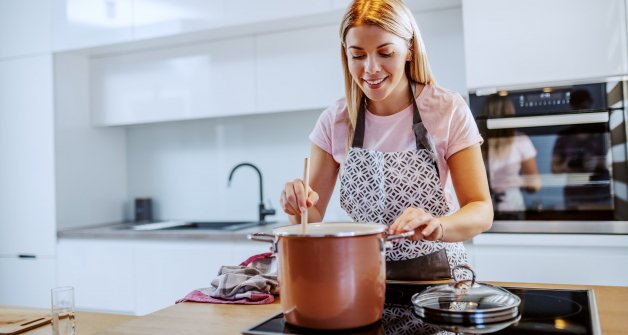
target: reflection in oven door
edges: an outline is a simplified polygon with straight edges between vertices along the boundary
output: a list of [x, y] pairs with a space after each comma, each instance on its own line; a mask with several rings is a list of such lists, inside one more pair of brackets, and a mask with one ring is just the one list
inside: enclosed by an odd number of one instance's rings
[[[589, 94], [583, 87], [562, 88], [562, 95], [546, 93], [552, 90], [545, 88], [537, 94], [552, 100], [536, 100], [529, 98], [535, 90], [512, 94], [502, 92], [489, 96], [471, 97], [471, 104], [479, 127], [485, 139], [483, 150], [495, 212], [495, 220], [627, 220], [621, 210], [625, 203], [621, 190], [616, 194], [616, 184], [621, 186], [626, 167], [625, 157], [612, 157], [617, 148], [625, 150], [626, 142], [623, 100], [606, 96], [601, 104], [592, 100], [601, 94]], [[584, 86], [593, 92], [606, 91], [605, 84]], [[536, 111], [544, 111], [538, 115], [525, 109], [532, 108]], [[570, 106], [571, 111], [565, 111], [565, 106]]]

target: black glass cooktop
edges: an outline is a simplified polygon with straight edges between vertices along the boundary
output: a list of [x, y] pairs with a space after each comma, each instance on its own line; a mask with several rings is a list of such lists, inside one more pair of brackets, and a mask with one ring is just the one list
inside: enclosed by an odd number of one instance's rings
[[411, 299], [412, 295], [426, 289], [426, 285], [403, 283], [387, 283], [386, 300], [382, 320], [372, 325], [356, 329], [340, 331], [333, 331], [311, 330], [295, 327], [287, 323], [281, 313], [269, 318], [258, 325], [242, 333], [249, 335], [265, 335], [288, 334], [296, 335], [323, 334], [349, 334], [353, 335], [374, 334], [381, 335], [385, 334], [414, 335], [431, 334], [438, 335], [462, 333], [476, 334], [480, 333], [503, 334], [601, 334], [592, 290], [564, 290], [506, 287], [507, 290], [520, 297], [522, 301], [519, 308], [521, 317], [517, 322], [472, 329], [453, 329], [441, 326], [425, 323], [414, 314]]

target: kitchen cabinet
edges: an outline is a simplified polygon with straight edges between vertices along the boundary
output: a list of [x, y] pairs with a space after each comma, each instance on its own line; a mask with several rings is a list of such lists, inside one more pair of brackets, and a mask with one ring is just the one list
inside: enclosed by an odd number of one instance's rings
[[611, 76], [628, 74], [628, 48], [626, 34], [626, 0], [603, 0], [599, 1], [579, 0], [557, 0], [553, 1], [533, 0], [529, 1], [463, 0], [463, 9], [465, 52], [467, 75], [467, 85], [470, 90], [518, 86], [533, 83], [556, 82], [600, 78]]
[[344, 92], [344, 81], [340, 55], [340, 44], [337, 24], [261, 35], [256, 36], [256, 61], [255, 76], [257, 84], [256, 97], [257, 104], [256, 111], [261, 112], [293, 111], [307, 109], [319, 109], [327, 107], [343, 96]]
[[50, 308], [50, 289], [56, 286], [55, 275], [55, 259], [51, 257], [21, 258], [0, 256], [0, 304], [18, 306], [38, 308]]
[[51, 50], [51, 0], [4, 0], [0, 2], [0, 59], [10, 57], [15, 57], [48, 52]]
[[88, 240], [68, 240], [60, 239], [58, 245], [58, 265], [57, 280], [59, 286], [73, 286], [75, 290], [75, 304], [77, 309], [97, 311], [115, 312], [132, 314], [135, 308], [134, 288], [135, 284], [134, 280], [136, 271], [133, 254], [134, 250], [133, 244], [127, 241], [100, 240], [96, 241]]
[[628, 263], [628, 236], [618, 235], [584, 235], [536, 234], [508, 234], [486, 233], [473, 238], [472, 256], [478, 280], [487, 281], [498, 281], [544, 283], [628, 286], [628, 269], [623, 265]]
[[138, 40], [187, 33], [219, 26], [225, 22], [224, 0], [133, 0], [133, 36], [134, 40]]
[[254, 108], [254, 45], [252, 36], [184, 46], [177, 48], [154, 50], [94, 59], [91, 62], [91, 88], [93, 123], [97, 125], [120, 125], [199, 118], [204, 117], [251, 113]]
[[245, 24], [263, 21], [270, 21], [278, 19], [294, 17], [305, 16], [319, 13], [328, 12], [332, 9], [332, 1], [328, 0], [303, 0], [299, 1], [283, 0], [267, 0], [263, 1], [255, 0], [230, 0], [224, 2], [224, 9], [226, 17], [226, 23], [231, 24]]
[[209, 287], [222, 265], [237, 265], [252, 255], [268, 251], [268, 244], [226, 238], [222, 240], [203, 241], [199, 240], [174, 241], [118, 240], [76, 239], [60, 239], [58, 250], [58, 285], [75, 285], [76, 309], [107, 311], [140, 315], [147, 314], [171, 305], [191, 291], [198, 288]]
[[62, 51], [99, 46], [131, 41], [133, 36], [132, 16], [133, 0], [52, 0], [53, 51]]
[[56, 239], [55, 212], [55, 191], [54, 128], [52, 74], [52, 56], [48, 54], [0, 61], [0, 155], [2, 162], [0, 166], [0, 232], [0, 256], [16, 256], [20, 254], [40, 256], [54, 256]]

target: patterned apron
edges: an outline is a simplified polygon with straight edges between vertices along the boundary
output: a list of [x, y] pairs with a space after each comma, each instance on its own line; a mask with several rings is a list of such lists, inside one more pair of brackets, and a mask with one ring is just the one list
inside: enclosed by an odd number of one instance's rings
[[[440, 217], [450, 212], [440, 181], [434, 144], [422, 122], [418, 107], [414, 98], [415, 85], [410, 81], [410, 92], [413, 103], [413, 130], [416, 140], [416, 150], [401, 152], [381, 152], [362, 148], [365, 130], [365, 114], [364, 103], [360, 107], [353, 142], [341, 172], [340, 205], [355, 222], [374, 222], [390, 226], [402, 213], [408, 207], [421, 208], [435, 217]], [[400, 280], [434, 280], [451, 278], [450, 269], [457, 265], [467, 263], [467, 255], [462, 243], [448, 243], [422, 240], [418, 241], [403, 239], [393, 244], [393, 248], [387, 251], [387, 279]]]

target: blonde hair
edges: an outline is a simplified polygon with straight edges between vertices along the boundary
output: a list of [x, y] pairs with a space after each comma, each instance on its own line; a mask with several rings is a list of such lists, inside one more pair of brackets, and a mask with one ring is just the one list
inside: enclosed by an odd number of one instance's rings
[[[494, 134], [488, 142], [489, 157], [492, 157], [497, 159], [510, 152], [514, 139], [515, 133], [514, 129], [499, 129], [494, 131]], [[511, 100], [506, 96], [493, 95], [488, 96], [483, 107], [483, 115], [486, 117], [496, 117], [511, 116], [515, 115], [515, 108]]]
[[360, 104], [364, 98], [364, 94], [360, 87], [353, 79], [349, 70], [345, 39], [350, 28], [365, 25], [374, 25], [398, 36], [407, 41], [411, 55], [411, 60], [406, 63], [405, 73], [412, 81], [424, 84], [430, 84], [434, 83], [423, 41], [418, 26], [412, 13], [402, 0], [354, 0], [347, 9], [340, 24], [341, 56], [344, 75], [346, 101], [348, 112], [348, 143], [350, 147], [354, 135]]

